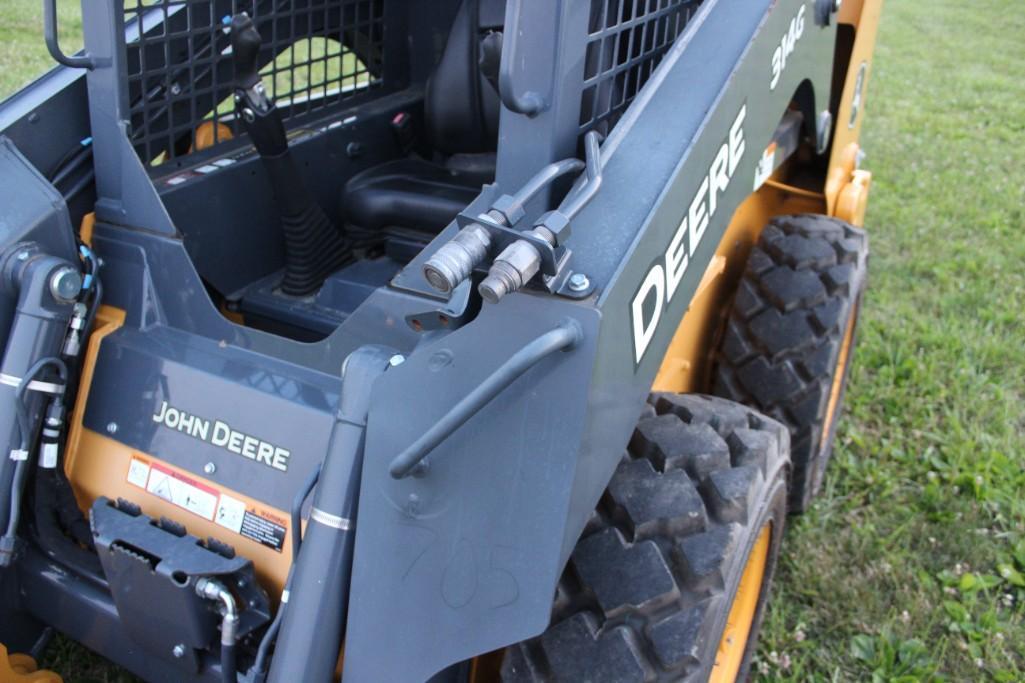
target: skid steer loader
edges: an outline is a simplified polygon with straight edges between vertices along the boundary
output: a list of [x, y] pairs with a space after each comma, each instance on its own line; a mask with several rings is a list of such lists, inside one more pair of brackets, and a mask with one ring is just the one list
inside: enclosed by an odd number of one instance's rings
[[867, 237], [861, 228], [871, 183], [858, 144], [882, 0], [83, 0], [84, 50], [68, 56], [58, 43], [56, 0], [44, 0], [46, 45], [59, 65], [0, 105], [0, 528], [0, 677], [5, 681], [58, 680], [60, 672], [33, 671], [49, 633], [61, 632], [147, 681], [735, 681], [748, 675], [788, 514], [803, 511], [823, 482], [843, 397], [866, 278]]

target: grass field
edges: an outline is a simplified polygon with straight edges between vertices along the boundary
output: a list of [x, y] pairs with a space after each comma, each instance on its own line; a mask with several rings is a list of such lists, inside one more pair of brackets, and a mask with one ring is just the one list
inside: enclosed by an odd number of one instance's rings
[[[864, 143], [876, 179], [867, 223], [872, 241], [871, 281], [843, 423], [827, 489], [812, 511], [791, 525], [756, 668], [762, 681], [1025, 681], [1025, 313], [1025, 15], [1013, 0], [887, 0], [871, 89]], [[40, 0], [4, 0], [0, 13], [0, 94], [8, 93], [50, 63], [42, 43]], [[72, 680], [127, 681], [123, 674], [69, 642], [58, 639], [46, 663]], [[70, 9], [62, 20], [69, 50], [80, 27]]]

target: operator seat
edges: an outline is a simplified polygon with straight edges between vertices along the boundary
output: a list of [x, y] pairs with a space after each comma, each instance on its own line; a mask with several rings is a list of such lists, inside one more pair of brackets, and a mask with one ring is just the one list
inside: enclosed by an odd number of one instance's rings
[[348, 223], [369, 230], [396, 227], [436, 233], [442, 229], [480, 193], [481, 186], [494, 178], [500, 102], [494, 79], [484, 75], [481, 65], [482, 41], [486, 39], [492, 51], [500, 48], [501, 42], [492, 40], [489, 35], [503, 28], [506, 0], [463, 0], [455, 18], [441, 58], [427, 83], [424, 105], [425, 126], [429, 142], [438, 161], [430, 161], [415, 157], [394, 160], [368, 169], [350, 179], [343, 190], [341, 209]]

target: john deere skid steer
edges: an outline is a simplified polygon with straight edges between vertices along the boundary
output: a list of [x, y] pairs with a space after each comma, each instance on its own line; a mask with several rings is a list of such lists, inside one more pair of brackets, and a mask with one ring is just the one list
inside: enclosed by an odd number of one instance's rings
[[871, 180], [858, 145], [882, 0], [82, 0], [84, 50], [69, 56], [59, 46], [55, 0], [44, 0], [46, 45], [59, 65], [0, 106], [0, 681], [60, 681], [59, 672], [34, 671], [50, 633], [61, 632], [148, 681], [292, 682], [733, 681], [747, 678], [787, 518], [805, 509], [823, 482], [848, 374], [869, 255], [863, 223]]

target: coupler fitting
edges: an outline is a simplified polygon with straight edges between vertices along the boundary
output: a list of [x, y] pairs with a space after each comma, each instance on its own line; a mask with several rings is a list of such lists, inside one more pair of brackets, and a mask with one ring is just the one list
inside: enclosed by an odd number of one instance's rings
[[[478, 287], [478, 291], [485, 300], [493, 304], [497, 303], [506, 295], [522, 288], [537, 274], [541, 265], [541, 256], [536, 247], [524, 240], [517, 240], [504, 249], [494, 261], [487, 276]], [[529, 232], [544, 239], [554, 246], [556, 242], [556, 235], [544, 226], [537, 226]]]
[[[492, 246], [492, 239], [488, 230], [478, 223], [470, 223], [448, 242], [440, 247], [423, 266], [423, 275], [434, 289], [447, 294], [468, 278], [474, 269], [484, 261]], [[494, 222], [507, 227], [510, 223], [507, 213], [496, 207], [486, 212], [485, 217]], [[523, 214], [521, 209], [516, 217]]]

